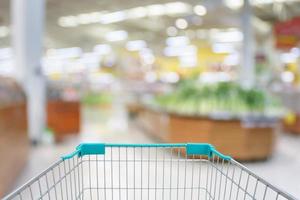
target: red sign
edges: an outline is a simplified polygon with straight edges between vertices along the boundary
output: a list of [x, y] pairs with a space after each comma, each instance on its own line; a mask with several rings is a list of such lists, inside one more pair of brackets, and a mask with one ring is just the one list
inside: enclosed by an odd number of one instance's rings
[[295, 17], [291, 19], [291, 20], [283, 22], [279, 22], [274, 25], [274, 31], [276, 38], [276, 46], [279, 48], [291, 48], [297, 46], [297, 45], [300, 40], [300, 17]]

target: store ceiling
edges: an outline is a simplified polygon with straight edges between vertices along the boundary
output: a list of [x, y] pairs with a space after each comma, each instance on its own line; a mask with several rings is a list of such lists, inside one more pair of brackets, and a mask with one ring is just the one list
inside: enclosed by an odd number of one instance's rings
[[[210, 28], [220, 28], [237, 27], [240, 25], [238, 12], [230, 9], [221, 4], [221, 0], [194, 0], [182, 1], [192, 7], [200, 3], [207, 8], [207, 15], [202, 17], [195, 15], [192, 8], [190, 13], [179, 14], [172, 16], [167, 16], [145, 17], [134, 20], [126, 20], [116, 23], [106, 24], [94, 23], [86, 25], [81, 25], [74, 27], [61, 27], [58, 23], [60, 17], [67, 16], [77, 16], [82, 13], [87, 13], [103, 11], [108, 12], [112, 12], [155, 4], [163, 4], [175, 1], [147, 0], [143, 1], [139, 0], [132, 0], [128, 1], [118, 0], [105, 1], [95, 0], [47, 0], [46, 25], [46, 31], [45, 44], [46, 48], [58, 48], [75, 46], [79, 46], [85, 49], [90, 49], [96, 44], [105, 43], [105, 33], [117, 30], [127, 30], [130, 39], [146, 39], [148, 43], [155, 44], [160, 44], [167, 37], [166, 32], [166, 28], [170, 26], [174, 26], [176, 19], [183, 18], [189, 22], [197, 20], [196, 24], [189, 23], [188, 29], [194, 30]], [[300, 1], [296, 1], [290, 0], [283, 3], [263, 3], [255, 5], [255, 14], [260, 18], [271, 22], [288, 18], [294, 15], [300, 14]], [[8, 26], [9, 22], [9, 6], [10, 0], [0, 0], [0, 26]], [[8, 46], [10, 42], [10, 34], [0, 38], [0, 46]], [[258, 2], [264, 2], [261, 0], [255, 0]]]

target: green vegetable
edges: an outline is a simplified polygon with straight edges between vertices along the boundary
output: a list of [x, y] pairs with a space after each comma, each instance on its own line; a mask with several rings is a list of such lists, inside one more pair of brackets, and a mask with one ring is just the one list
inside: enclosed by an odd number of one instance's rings
[[155, 97], [154, 103], [161, 108], [170, 112], [174, 112], [189, 115], [205, 115], [217, 113], [227, 114], [231, 116], [241, 116], [249, 114], [253, 114], [277, 116], [282, 112], [282, 108], [280, 102], [275, 98], [260, 89], [256, 88], [247, 89], [234, 82], [223, 82], [212, 84], [201, 84], [193, 79], [180, 81], [179, 83], [173, 92]]
[[110, 104], [112, 101], [112, 95], [105, 93], [90, 93], [83, 97], [82, 102], [87, 105], [106, 104]]

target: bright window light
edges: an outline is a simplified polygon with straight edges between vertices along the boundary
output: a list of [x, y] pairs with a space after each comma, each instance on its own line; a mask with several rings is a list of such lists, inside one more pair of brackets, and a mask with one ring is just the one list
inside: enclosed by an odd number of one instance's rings
[[105, 39], [108, 41], [113, 42], [126, 40], [128, 37], [128, 33], [125, 31], [123, 30], [120, 30], [116, 31], [110, 32], [105, 35]]

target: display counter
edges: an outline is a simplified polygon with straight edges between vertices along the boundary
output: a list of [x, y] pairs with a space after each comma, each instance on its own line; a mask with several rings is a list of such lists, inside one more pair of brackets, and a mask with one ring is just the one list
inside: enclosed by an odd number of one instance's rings
[[26, 163], [28, 155], [29, 147], [29, 142], [27, 132], [27, 120], [26, 107], [25, 96], [22, 90], [13, 80], [5, 78], [0, 78], [0, 155], [1, 159], [0, 166], [0, 197], [2, 197], [12, 186], [17, 177], [20, 173]]
[[80, 102], [78, 101], [73, 101], [55, 100], [51, 100], [47, 102], [47, 125], [50, 130], [54, 133], [55, 141], [59, 142], [61, 141], [66, 137], [70, 135], [79, 134], [80, 130]]
[[80, 101], [79, 92], [77, 88], [73, 84], [69, 83], [69, 84], [62, 82], [49, 82], [47, 92], [47, 126], [51, 131], [54, 135], [55, 142], [59, 142], [67, 137], [73, 135], [77, 135], [80, 133], [81, 121]]
[[262, 124], [255, 126], [238, 119], [223, 120], [206, 117], [193, 117], [174, 114], [159, 111], [145, 106], [144, 109], [139, 112], [137, 119], [139, 126], [154, 137], [162, 142], [175, 143], [211, 143], [220, 151], [233, 157], [239, 160], [259, 160], [268, 158], [272, 154], [275, 138], [276, 125], [269, 126], [265, 124]]

